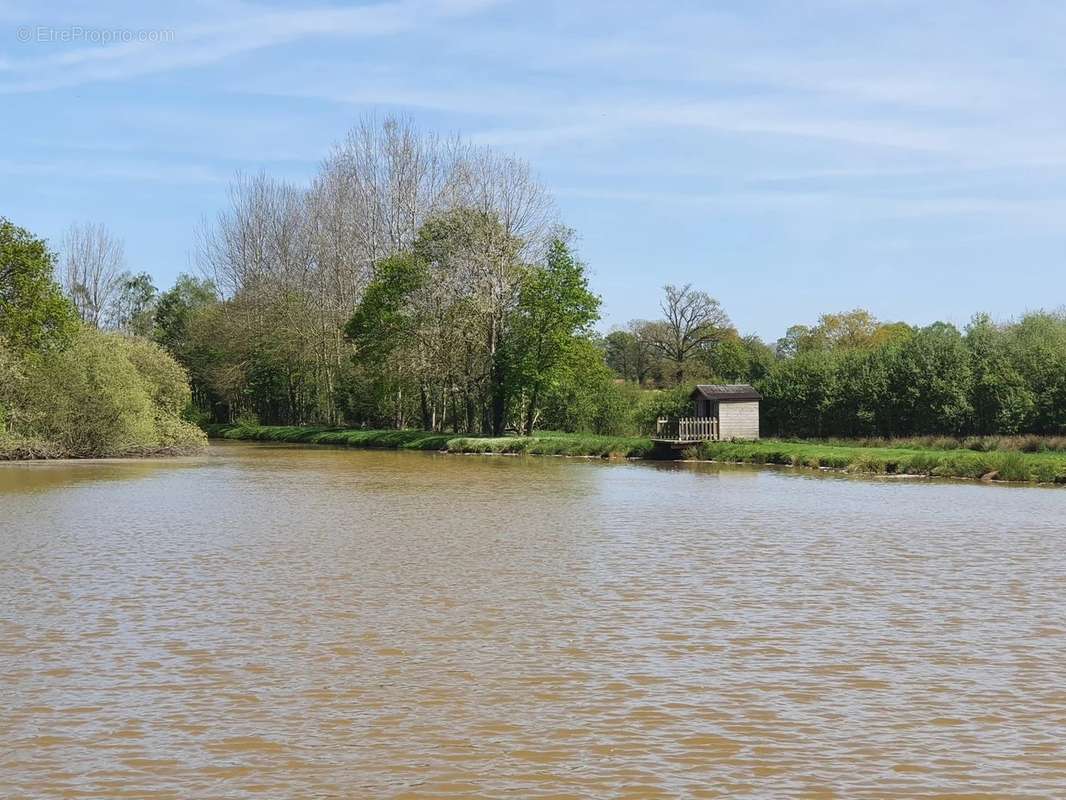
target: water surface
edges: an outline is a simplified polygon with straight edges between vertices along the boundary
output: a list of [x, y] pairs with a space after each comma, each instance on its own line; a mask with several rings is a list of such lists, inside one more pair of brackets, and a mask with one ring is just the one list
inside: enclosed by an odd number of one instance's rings
[[236, 444], [214, 444], [205, 457], [172, 460], [0, 465], [0, 796], [33, 798], [718, 797], [901, 798], [1063, 797], [1066, 775], [1066, 491], [953, 483], [859, 480], [783, 470], [605, 463], [549, 458], [457, 456]]

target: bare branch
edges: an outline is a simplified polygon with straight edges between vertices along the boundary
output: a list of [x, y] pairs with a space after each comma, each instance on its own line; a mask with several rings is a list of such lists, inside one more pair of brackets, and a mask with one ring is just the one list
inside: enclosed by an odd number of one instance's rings
[[84, 322], [95, 327], [102, 325], [116, 297], [125, 274], [125, 257], [123, 242], [111, 234], [104, 225], [88, 223], [84, 225], [72, 225], [64, 239], [64, 268], [61, 276], [63, 285]]

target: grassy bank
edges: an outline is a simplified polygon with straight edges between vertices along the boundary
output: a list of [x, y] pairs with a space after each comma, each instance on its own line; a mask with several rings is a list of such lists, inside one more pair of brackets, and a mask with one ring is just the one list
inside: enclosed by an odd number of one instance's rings
[[1018, 450], [1002, 450], [980, 451], [957, 447], [950, 449], [931, 449], [926, 443], [921, 446], [872, 446], [868, 443], [845, 445], [837, 441], [830, 443], [803, 441], [763, 440], [756, 442], [706, 442], [692, 449], [690, 455], [695, 458], [725, 462], [786, 465], [847, 470], [851, 472], [871, 474], [891, 474], [999, 480], [1021, 482], [1066, 483], [1066, 452], [1058, 451], [1026, 452]]
[[[770, 464], [841, 470], [869, 474], [898, 474], [1066, 484], [1066, 452], [1050, 451], [1033, 453], [1011, 450], [985, 452], [958, 448], [938, 450], [923, 446], [873, 446], [868, 442], [852, 445], [804, 441], [764, 440], [756, 442], [706, 442], [684, 453], [688, 458], [731, 463]], [[545, 432], [531, 436], [488, 438], [409, 430], [365, 430], [301, 426], [216, 425], [205, 428], [211, 438], [463, 453], [516, 453], [596, 457], [637, 458], [669, 457], [669, 451], [656, 451], [650, 439], [638, 437], [612, 437]]]
[[334, 445], [351, 447], [437, 451], [459, 453], [516, 453], [597, 457], [636, 458], [651, 457], [653, 450], [651, 439], [638, 437], [613, 437], [545, 432], [530, 436], [478, 437], [410, 430], [368, 430], [305, 426], [212, 425], [204, 427], [210, 437], [227, 439]]

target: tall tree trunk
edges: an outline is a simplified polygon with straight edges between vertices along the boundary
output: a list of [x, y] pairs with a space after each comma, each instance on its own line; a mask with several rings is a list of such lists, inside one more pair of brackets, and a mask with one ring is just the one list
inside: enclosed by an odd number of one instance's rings
[[528, 434], [532, 434], [536, 420], [539, 401], [539, 392], [540, 390], [539, 383], [535, 383], [533, 387], [527, 412], [526, 425], [526, 430]]
[[492, 414], [491, 419], [491, 430], [493, 436], [501, 436], [504, 431], [505, 422], [506, 402], [504, 379], [504, 369], [494, 361], [491, 391]]
[[466, 415], [466, 433], [475, 433], [475, 427], [476, 411], [472, 394], [469, 386], [465, 395]]
[[420, 402], [422, 421], [422, 430], [433, 430], [433, 423], [427, 391], [423, 383], [420, 387]]

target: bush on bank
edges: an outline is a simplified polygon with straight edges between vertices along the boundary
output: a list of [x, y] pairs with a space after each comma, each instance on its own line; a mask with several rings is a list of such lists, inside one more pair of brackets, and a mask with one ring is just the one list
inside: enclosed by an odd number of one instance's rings
[[180, 417], [191, 398], [184, 369], [169, 355], [151, 342], [81, 327], [64, 348], [18, 355], [9, 347], [0, 347], [0, 459], [126, 456], [189, 452], [201, 448], [205, 439], [203, 432]]

